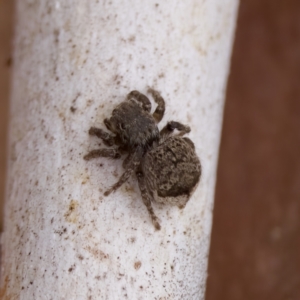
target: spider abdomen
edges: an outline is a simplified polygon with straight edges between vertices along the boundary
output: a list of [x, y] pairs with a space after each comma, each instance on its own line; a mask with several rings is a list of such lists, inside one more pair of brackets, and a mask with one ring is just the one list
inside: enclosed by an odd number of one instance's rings
[[191, 140], [187, 138], [183, 138], [180, 136], [170, 136], [158, 146], [147, 153], [144, 158], [142, 163], [144, 176], [145, 176], [148, 186], [154, 187], [159, 197], [173, 197], [184, 196], [189, 197], [191, 193], [199, 181], [201, 174], [201, 165], [199, 159], [196, 154]]

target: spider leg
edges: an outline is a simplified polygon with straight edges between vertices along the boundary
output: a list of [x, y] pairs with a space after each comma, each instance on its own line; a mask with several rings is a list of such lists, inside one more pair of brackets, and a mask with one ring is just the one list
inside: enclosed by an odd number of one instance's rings
[[151, 218], [153, 224], [156, 230], [160, 230], [161, 227], [155, 214], [153, 210], [153, 208], [151, 202], [154, 201], [153, 197], [149, 191], [147, 187], [144, 179], [144, 175], [140, 172], [139, 172], [135, 175], [137, 175], [139, 186], [141, 193], [143, 201], [148, 211]]
[[106, 196], [107, 196], [111, 193], [117, 190], [122, 184], [126, 182], [129, 178], [136, 170], [140, 164], [140, 162], [142, 155], [142, 149], [138, 148], [137, 148], [133, 154], [131, 156], [130, 161], [128, 161], [126, 170], [125, 171], [121, 176], [117, 182], [108, 190], [103, 194]]
[[124, 160], [122, 165], [124, 169], [127, 169], [128, 165], [130, 162], [132, 158], [133, 153], [129, 153], [128, 155]]
[[187, 133], [189, 133], [191, 129], [190, 128], [189, 126], [181, 124], [181, 123], [175, 121], [171, 121], [167, 123], [160, 132], [161, 137], [166, 136], [164, 137], [168, 136], [173, 133], [173, 132], [176, 128], [179, 132], [178, 135], [181, 136], [182, 136]]
[[151, 88], [149, 88], [148, 91], [152, 96], [157, 104], [157, 106], [153, 114], [153, 116], [157, 123], [159, 123], [162, 119], [164, 115], [165, 109], [165, 102], [160, 93]]
[[85, 160], [89, 160], [95, 158], [102, 157], [106, 157], [110, 158], [117, 159], [121, 157], [121, 155], [118, 151], [118, 149], [96, 149], [91, 151], [83, 157]]
[[135, 90], [133, 91], [131, 91], [127, 96], [127, 98], [128, 100], [133, 99], [141, 103], [142, 105], [142, 107], [145, 111], [150, 112], [151, 110], [151, 103], [147, 96]]
[[115, 143], [115, 137], [112, 135], [106, 132], [99, 128], [93, 127], [92, 126], [89, 130], [89, 135], [93, 136], [97, 136], [99, 138], [103, 141], [105, 145], [109, 146], [113, 146]]

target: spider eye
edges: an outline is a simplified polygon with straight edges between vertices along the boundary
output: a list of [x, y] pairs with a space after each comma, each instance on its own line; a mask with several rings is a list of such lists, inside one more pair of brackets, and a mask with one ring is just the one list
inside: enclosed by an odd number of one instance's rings
[[120, 123], [119, 126], [121, 130], [125, 130], [125, 124], [124, 123]]

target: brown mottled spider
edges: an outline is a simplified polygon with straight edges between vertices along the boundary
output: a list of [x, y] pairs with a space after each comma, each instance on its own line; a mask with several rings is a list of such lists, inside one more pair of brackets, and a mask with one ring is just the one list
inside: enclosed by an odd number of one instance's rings
[[[160, 132], [158, 129], [157, 124], [163, 117], [165, 109], [165, 101], [158, 92], [150, 88], [148, 91], [153, 97], [158, 106], [152, 115], [151, 112], [151, 104], [148, 98], [143, 94], [137, 91], [131, 91], [127, 96], [125, 100], [114, 109], [110, 118], [104, 120], [104, 124], [113, 134], [108, 133], [99, 128], [91, 127], [89, 131], [89, 135], [94, 135], [102, 139], [105, 145], [116, 147], [110, 148], [93, 150], [83, 157], [87, 160], [98, 157], [120, 158], [123, 153], [128, 154], [123, 163], [125, 171], [117, 182], [108, 190], [104, 194], [107, 196], [112, 192], [119, 188], [134, 173], [136, 174], [143, 201], [147, 208], [156, 229], [160, 230], [160, 225], [151, 205], [152, 201], [176, 205], [180, 208], [184, 207], [189, 199], [191, 194], [199, 181], [201, 174], [201, 165], [199, 159], [196, 154], [193, 142], [188, 138], [182, 136], [190, 131], [190, 127], [171, 120]], [[176, 128], [178, 132], [176, 135], [171, 135]]]

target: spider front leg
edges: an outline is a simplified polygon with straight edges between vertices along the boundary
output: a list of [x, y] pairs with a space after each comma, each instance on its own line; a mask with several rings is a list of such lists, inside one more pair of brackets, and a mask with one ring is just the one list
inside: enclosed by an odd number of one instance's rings
[[117, 182], [108, 190], [103, 194], [106, 196], [107, 196], [111, 193], [117, 190], [121, 185], [127, 181], [132, 174], [136, 171], [140, 164], [140, 162], [142, 155], [142, 149], [138, 148], [137, 148], [132, 155], [130, 161], [127, 162], [126, 167], [127, 167], [125, 171], [120, 178], [118, 182]]
[[191, 127], [187, 126], [175, 121], [171, 121], [167, 123], [160, 132], [161, 137], [166, 137], [173, 133], [173, 132], [176, 128], [179, 132], [178, 136], [183, 136], [184, 134], [189, 133], [191, 129], [189, 128]]
[[151, 88], [148, 88], [148, 94], [149, 92], [152, 96], [154, 100], [157, 104], [156, 110], [154, 111], [153, 116], [157, 123], [159, 123], [162, 119], [164, 115], [165, 109], [165, 102], [160, 93], [155, 90]]
[[127, 98], [128, 100], [133, 99], [141, 103], [143, 108], [145, 111], [150, 112], [151, 110], [151, 103], [147, 96], [135, 90], [133, 91], [131, 91], [127, 96]]
[[148, 211], [151, 218], [153, 224], [156, 230], [160, 230], [161, 228], [160, 223], [159, 225], [158, 219], [155, 214], [153, 210], [153, 208], [151, 202], [154, 201], [154, 200], [147, 187], [145, 181], [144, 176], [142, 172], [137, 172], [137, 177], [142, 197], [143, 202], [145, 205]]
[[89, 130], [89, 135], [93, 136], [97, 136], [99, 138], [103, 141], [105, 145], [109, 146], [113, 146], [115, 143], [115, 136], [112, 135], [106, 132], [99, 128], [93, 127], [92, 126]]
[[114, 149], [114, 148], [112, 149], [96, 149], [91, 151], [87, 154], [84, 157], [85, 160], [89, 160], [95, 158], [102, 157], [106, 157], [110, 158], [117, 159], [121, 157], [121, 155], [118, 151], [118, 149]]

